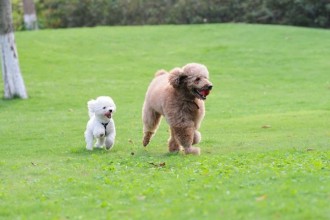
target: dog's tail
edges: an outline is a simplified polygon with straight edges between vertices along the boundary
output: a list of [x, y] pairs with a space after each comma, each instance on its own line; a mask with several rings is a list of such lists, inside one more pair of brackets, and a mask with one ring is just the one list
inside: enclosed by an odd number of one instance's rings
[[94, 109], [94, 106], [96, 101], [92, 99], [93, 100], [88, 101], [87, 104], [88, 110], [88, 114], [91, 119], [92, 115], [93, 117], [95, 113]]
[[158, 70], [155, 74], [155, 77], [157, 77], [161, 75], [167, 74], [167, 70], [166, 72], [164, 69], [160, 69], [162, 70]]

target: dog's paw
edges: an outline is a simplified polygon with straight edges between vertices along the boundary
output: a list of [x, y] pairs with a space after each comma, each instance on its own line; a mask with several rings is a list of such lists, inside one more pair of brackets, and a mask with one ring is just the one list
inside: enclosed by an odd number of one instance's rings
[[102, 138], [106, 136], [104, 135], [106, 134], [102, 133], [97, 136], [98, 138]]
[[183, 151], [182, 147], [181, 147], [178, 145], [170, 145], [169, 148], [169, 152], [172, 153], [180, 153], [178, 152]]
[[109, 150], [113, 147], [113, 145], [111, 146], [106, 146], [106, 149]]
[[153, 134], [153, 132], [145, 132], [143, 140], [143, 146], [146, 147], [148, 145]]
[[198, 144], [201, 140], [201, 133], [199, 131], [195, 131], [194, 134], [193, 143], [191, 144], [195, 145], [193, 144]]
[[105, 146], [107, 150], [109, 150], [114, 146], [114, 142], [109, 140], [107, 140]]
[[94, 146], [94, 147], [99, 149], [103, 148], [104, 142], [104, 141], [97, 140], [97, 141]]
[[186, 155], [187, 154], [200, 155], [201, 151], [199, 147], [188, 147], [190, 148], [185, 148], [184, 150]]
[[105, 141], [105, 146], [107, 150], [111, 149], [114, 145], [115, 139], [113, 138], [107, 138]]
[[93, 149], [93, 147], [92, 146], [88, 146], [87, 144], [86, 148], [88, 151], [92, 151]]

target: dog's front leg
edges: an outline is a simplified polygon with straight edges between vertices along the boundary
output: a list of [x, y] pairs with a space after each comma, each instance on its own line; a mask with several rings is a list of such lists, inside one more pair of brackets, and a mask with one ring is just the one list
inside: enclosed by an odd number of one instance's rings
[[192, 145], [194, 141], [195, 131], [195, 129], [191, 126], [181, 127], [174, 127], [173, 129], [176, 139], [183, 148], [184, 148], [185, 154], [189, 154], [200, 155], [200, 148], [198, 147], [193, 147]]
[[192, 145], [197, 144], [201, 141], [201, 133], [200, 132], [196, 130], [195, 132], [194, 130], [194, 136]]
[[85, 133], [86, 149], [89, 150], [93, 150], [93, 136], [92, 132], [86, 131]]
[[180, 145], [177, 141], [175, 137], [175, 132], [173, 128], [169, 129], [171, 130], [171, 135], [168, 141], [168, 144], [169, 152], [174, 153], [179, 152], [180, 150]]
[[104, 138], [105, 136], [105, 130], [104, 128], [100, 126], [100, 127], [95, 128], [93, 131], [93, 136], [97, 138]]
[[105, 138], [104, 137], [101, 137], [97, 138], [97, 141], [95, 147], [98, 148], [102, 148], [103, 144], [104, 146]]
[[105, 143], [106, 149], [108, 149], [112, 148], [114, 144], [115, 138], [109, 135], [110, 136], [106, 137]]
[[107, 150], [111, 149], [114, 145], [116, 133], [115, 124], [113, 120], [111, 120], [111, 124], [110, 122], [107, 128], [107, 132], [108, 134], [105, 139], [105, 145]]

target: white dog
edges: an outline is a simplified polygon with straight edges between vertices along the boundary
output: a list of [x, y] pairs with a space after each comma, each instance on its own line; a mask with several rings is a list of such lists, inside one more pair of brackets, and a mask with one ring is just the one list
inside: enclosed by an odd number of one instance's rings
[[114, 102], [110, 97], [104, 96], [100, 96], [95, 100], [91, 100], [87, 102], [89, 116], [90, 118], [87, 124], [85, 133], [86, 149], [89, 150], [93, 150], [93, 141], [95, 137], [97, 140], [95, 147], [97, 148], [101, 148], [105, 145], [107, 150], [108, 149], [112, 148], [114, 145], [116, 133], [114, 121], [112, 118], [112, 114], [116, 111], [116, 106]]

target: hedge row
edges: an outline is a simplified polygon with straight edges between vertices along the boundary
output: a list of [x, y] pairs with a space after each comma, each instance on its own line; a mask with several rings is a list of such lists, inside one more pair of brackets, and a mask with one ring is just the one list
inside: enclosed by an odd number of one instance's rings
[[233, 22], [260, 23], [293, 25], [300, 26], [330, 28], [330, 0], [202, 0], [100, 0], [37, 0], [36, 5], [38, 13], [38, 18], [41, 28], [58, 28], [87, 26], [106, 25], [134, 25], [157, 24], [187, 24], [210, 23]]

